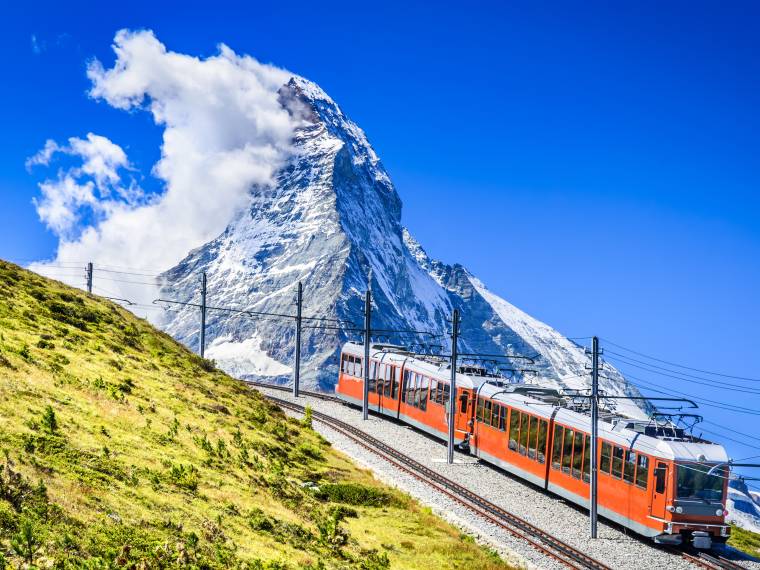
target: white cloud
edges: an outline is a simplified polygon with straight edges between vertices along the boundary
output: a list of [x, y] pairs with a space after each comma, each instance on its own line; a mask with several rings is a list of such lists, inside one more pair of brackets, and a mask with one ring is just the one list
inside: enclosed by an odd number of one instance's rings
[[[293, 74], [235, 53], [223, 44], [216, 55], [203, 59], [170, 51], [149, 31], [121, 31], [116, 34], [113, 47], [117, 59], [109, 69], [95, 59], [89, 64], [87, 74], [92, 82], [90, 96], [121, 110], [150, 112], [156, 124], [164, 127], [160, 158], [151, 172], [164, 182], [163, 191], [148, 201], [134, 184], [123, 184], [119, 178], [120, 170], [131, 168], [122, 149], [105, 138], [90, 134], [86, 139], [71, 139], [63, 149], [52, 140], [26, 164], [48, 164], [56, 151], [82, 157], [82, 166], [60, 174], [57, 180], [42, 183], [43, 198], [36, 202], [41, 217], [61, 237], [57, 253], [57, 260], [92, 260], [97, 264], [168, 269], [193, 249], [217, 236], [240, 208], [248, 204], [253, 187], [271, 184], [273, 174], [289, 155], [295, 120], [278, 102], [277, 91]], [[75, 239], [62, 229], [80, 221], [75, 209], [83, 207], [99, 213], [94, 222], [79, 228]]]
[[48, 179], [38, 185], [42, 196], [33, 200], [41, 220], [62, 239], [71, 239], [77, 234], [76, 230], [83, 214], [91, 214], [93, 222], [104, 219], [117, 204], [113, 196], [130, 205], [136, 205], [143, 194], [132, 180], [128, 187], [123, 186], [119, 170], [130, 168], [126, 155], [120, 147], [104, 137], [89, 132], [85, 139], [70, 137], [66, 146], [61, 146], [53, 140], [48, 140], [40, 151], [25, 162], [28, 170], [37, 165], [49, 166], [55, 154], [60, 153], [81, 159], [81, 166], [73, 166], [59, 171], [56, 179]]

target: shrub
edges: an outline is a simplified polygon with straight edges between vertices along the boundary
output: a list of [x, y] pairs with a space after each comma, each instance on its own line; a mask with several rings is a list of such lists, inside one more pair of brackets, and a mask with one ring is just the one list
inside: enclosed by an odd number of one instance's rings
[[48, 432], [52, 434], [56, 433], [58, 426], [57, 418], [53, 409], [49, 404], [46, 408], [41, 421], [42, 425]]
[[392, 502], [392, 496], [384, 491], [370, 487], [354, 483], [341, 483], [329, 484], [321, 484], [319, 488], [315, 493], [316, 497], [326, 501], [343, 503], [356, 506], [383, 507], [390, 505]]
[[319, 532], [319, 539], [321, 543], [328, 547], [339, 548], [346, 545], [349, 539], [349, 534], [347, 530], [340, 525], [343, 515], [338, 511], [333, 511], [325, 517], [320, 518], [316, 521], [316, 525]]
[[19, 349], [18, 353], [23, 359], [29, 362], [30, 362], [32, 361], [32, 357], [27, 344], [25, 344]]
[[192, 465], [185, 466], [181, 464], [179, 465], [172, 465], [170, 469], [169, 476], [170, 481], [176, 486], [193, 492], [197, 491], [199, 483], [199, 475], [197, 469]]
[[11, 546], [14, 552], [30, 565], [34, 563], [34, 558], [41, 548], [42, 544], [38, 531], [31, 521], [25, 519], [21, 524], [18, 532], [11, 539]]
[[304, 416], [302, 420], [302, 425], [310, 429], [312, 428], [313, 412], [311, 405], [306, 405], [305, 410]]
[[37, 342], [36, 346], [41, 349], [54, 349], [55, 345], [51, 342], [45, 339], [41, 339]]

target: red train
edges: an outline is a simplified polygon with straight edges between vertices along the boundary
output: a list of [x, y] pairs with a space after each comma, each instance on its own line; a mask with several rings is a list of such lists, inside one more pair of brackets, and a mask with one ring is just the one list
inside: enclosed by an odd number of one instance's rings
[[[600, 412], [598, 509], [598, 514], [658, 543], [673, 544], [689, 543], [698, 548], [709, 548], [728, 539], [730, 527], [725, 523], [728, 476], [726, 450], [720, 445], [693, 437], [671, 424], [664, 425]], [[590, 451], [590, 416], [554, 389], [532, 384], [512, 384], [488, 375], [479, 366], [457, 368], [455, 424], [455, 441], [461, 449], [581, 506], [589, 507]], [[417, 357], [397, 346], [374, 344], [370, 349], [369, 409], [397, 419], [444, 440], [448, 437], [448, 412], [451, 370], [447, 361], [433, 357]], [[337, 396], [350, 404], [362, 405], [364, 345], [347, 343], [342, 350]]]

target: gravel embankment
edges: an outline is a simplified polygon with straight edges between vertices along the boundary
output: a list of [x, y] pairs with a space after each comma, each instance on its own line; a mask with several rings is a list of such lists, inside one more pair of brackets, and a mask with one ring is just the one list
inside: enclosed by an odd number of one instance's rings
[[[506, 473], [479, 462], [472, 456], [457, 453], [455, 465], [445, 464], [446, 450], [445, 445], [407, 426], [373, 416], [364, 423], [359, 410], [341, 404], [308, 397], [298, 398], [299, 405], [311, 405], [313, 409], [354, 425], [411, 456], [420, 462], [571, 545], [614, 568], [625, 569], [685, 569], [694, 567], [680, 557], [653, 547], [622, 529], [600, 522], [596, 541], [588, 538], [588, 518], [587, 513]], [[378, 478], [409, 493], [438, 514], [498, 551], [507, 559], [530, 568], [561, 568], [559, 563], [539, 553], [529, 545], [481, 518], [452, 500], [402, 471], [335, 431], [316, 421], [313, 426], [338, 449], [375, 472]], [[263, 392], [282, 399], [293, 401], [292, 395], [284, 392], [259, 388]], [[760, 563], [740, 562], [748, 568], [760, 569]]]

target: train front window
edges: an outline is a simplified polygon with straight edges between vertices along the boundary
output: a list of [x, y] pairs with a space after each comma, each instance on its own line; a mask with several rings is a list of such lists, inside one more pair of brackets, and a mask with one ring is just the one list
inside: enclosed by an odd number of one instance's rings
[[726, 474], [725, 468], [721, 468], [715, 469], [713, 473], [709, 473], [711, 466], [702, 464], [677, 465], [677, 499], [700, 500], [715, 502], [723, 502], [723, 491]]

